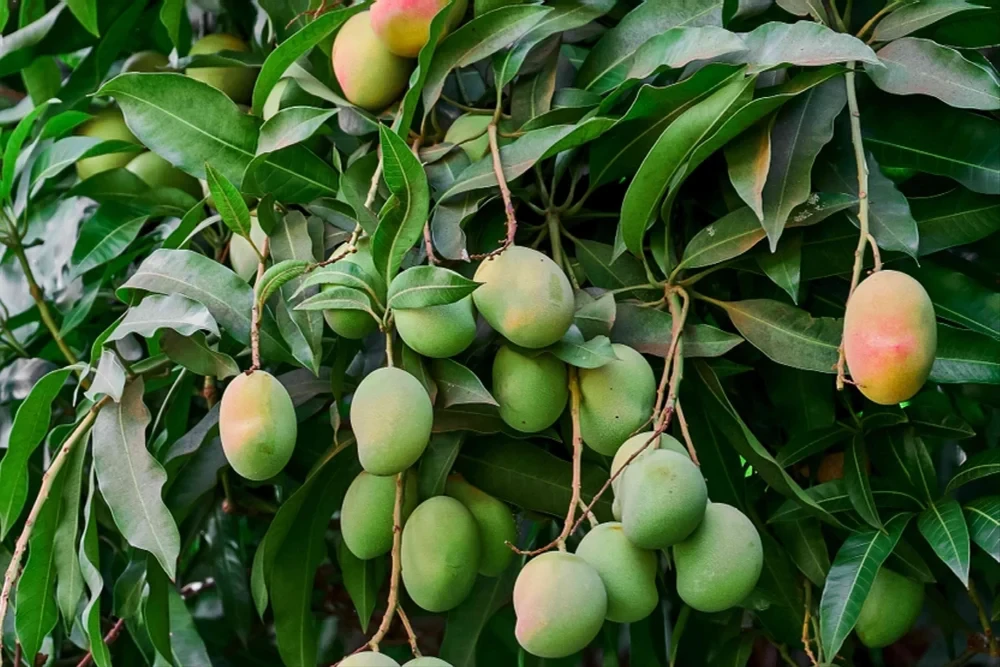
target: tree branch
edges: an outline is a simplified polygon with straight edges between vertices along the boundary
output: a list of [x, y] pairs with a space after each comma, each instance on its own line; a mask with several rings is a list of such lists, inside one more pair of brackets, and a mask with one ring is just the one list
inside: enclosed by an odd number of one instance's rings
[[393, 542], [391, 554], [391, 564], [390, 587], [386, 610], [379, 627], [367, 645], [371, 650], [378, 651], [380, 643], [384, 638], [390, 627], [398, 606], [399, 594], [399, 583], [401, 571], [401, 553], [402, 509], [404, 494], [404, 472], [397, 473], [395, 499], [393, 514]]
[[[252, 307], [251, 320], [251, 330], [250, 334], [251, 342], [251, 347], [252, 365], [246, 372], [247, 376], [251, 374], [256, 370], [260, 369], [261, 365], [260, 352], [259, 348], [261, 309], [264, 305], [259, 303], [255, 295]], [[265, 238], [259, 255], [259, 259], [257, 271], [257, 284], [260, 281], [265, 271], [265, 263], [269, 250], [269, 239]]]
[[[120, 617], [103, 639], [104, 644], [109, 646], [117, 639], [125, 625], [125, 619]], [[93, 656], [92, 651], [88, 651], [88, 652], [75, 667], [89, 667], [93, 661]]]

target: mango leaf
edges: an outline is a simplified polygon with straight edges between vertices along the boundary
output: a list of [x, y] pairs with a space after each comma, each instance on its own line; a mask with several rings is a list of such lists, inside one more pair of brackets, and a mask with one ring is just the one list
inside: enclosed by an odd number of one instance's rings
[[771, 280], [775, 284], [784, 290], [797, 306], [799, 302], [799, 291], [801, 275], [802, 244], [803, 236], [799, 230], [784, 234], [776, 249], [772, 252], [758, 252], [755, 257], [757, 264]]
[[578, 331], [571, 329], [564, 337], [550, 348], [552, 354], [566, 363], [579, 368], [586, 368], [591, 369], [600, 367], [617, 359], [609, 338], [603, 334], [585, 341], [582, 334]]
[[677, 268], [682, 269], [698, 268], [720, 263], [739, 256], [746, 252], [764, 238], [765, 234], [753, 210], [748, 207], [743, 207], [729, 213], [701, 230], [691, 238], [684, 250], [683, 256]]
[[268, 268], [261, 277], [260, 282], [254, 284], [255, 300], [259, 303], [265, 303], [288, 282], [303, 275], [311, 263], [304, 260], [287, 259], [280, 261]]
[[578, 328], [585, 338], [592, 338], [599, 335], [609, 336], [613, 327], [616, 317], [617, 309], [613, 294], [606, 293], [595, 299], [587, 292], [582, 290], [575, 293], [576, 309], [574, 313], [574, 325]]
[[882, 530], [883, 526], [879, 516], [868, 476], [868, 455], [864, 440], [860, 434], [856, 434], [851, 440], [844, 453], [844, 480], [848, 495], [855, 510], [864, 521], [877, 530]]
[[367, 560], [360, 559], [349, 550], [342, 539], [337, 546], [336, 557], [343, 579], [343, 583], [355, 607], [362, 631], [366, 633], [373, 612], [378, 601], [378, 595], [386, 575], [386, 569], [383, 557]]
[[[66, 628], [70, 629], [75, 622], [78, 607], [84, 595], [84, 582], [78, 557], [76, 551], [76, 544], [79, 521], [84, 462], [87, 454], [86, 440], [73, 448], [61, 474], [61, 496], [49, 496], [59, 507], [52, 544], [54, 560], [54, 572], [56, 580], [56, 601]], [[62, 445], [71, 428], [66, 424], [57, 438], [53, 430], [52, 443], [58, 447]]]
[[[666, 358], [671, 341], [672, 319], [668, 312], [630, 303], [619, 303], [617, 307], [616, 319], [611, 334], [612, 342], [626, 344], [643, 353]], [[741, 343], [743, 339], [738, 336], [709, 325], [699, 324], [687, 324], [683, 330], [684, 354], [686, 358], [703, 357], [720, 357]]]
[[[806, 494], [825, 510], [834, 515], [853, 511], [853, 509], [842, 479], [813, 486], [805, 490]], [[876, 484], [872, 492], [878, 506], [884, 509], [895, 509], [909, 512], [922, 510], [924, 506], [918, 498], [908, 491]], [[768, 523], [778, 523], [799, 520], [810, 517], [807, 508], [793, 500], [787, 500], [769, 516]]]
[[[172, 657], [175, 664], [181, 665], [210, 664], [211, 660], [204, 641], [199, 633], [193, 617], [179, 591], [172, 587], [168, 587], [167, 592], [168, 599], [167, 604], [169, 619], [169, 639]], [[231, 618], [227, 609], [227, 621], [232, 622]]]
[[465, 434], [460, 432], [433, 434], [427, 448], [420, 459], [418, 474], [418, 486], [420, 499], [424, 499], [444, 494], [447, 479], [452, 469], [465, 438]]
[[137, 305], [129, 309], [115, 330], [106, 340], [110, 342], [122, 339], [131, 334], [135, 334], [148, 338], [152, 337], [163, 328], [169, 328], [182, 335], [188, 336], [197, 331], [205, 331], [219, 336], [218, 328], [207, 308], [200, 303], [178, 294], [164, 295], [150, 295]]
[[418, 106], [433, 58], [435, 52], [447, 28], [455, 0], [451, 0], [437, 6], [437, 12], [432, 19], [428, 27], [428, 38], [426, 42], [421, 48], [417, 56], [416, 65], [410, 77], [408, 89], [404, 95], [397, 115], [392, 124], [392, 129], [405, 139], [409, 131]]
[[975, 332], [939, 325], [937, 353], [931, 371], [930, 380], [941, 383], [969, 383], [1000, 384], [1000, 342]]
[[792, 65], [812, 67], [850, 61], [858, 61], [878, 65], [878, 56], [860, 40], [850, 35], [837, 32], [819, 23], [808, 21], [800, 21], [795, 23], [769, 22], [758, 27], [742, 37], [748, 51], [739, 58], [751, 65], [751, 72], [758, 72], [782, 66]]
[[970, 562], [970, 535], [961, 507], [956, 500], [946, 499], [931, 504], [918, 517], [918, 528], [932, 549], [946, 566], [957, 576], [964, 586], [968, 587]]
[[454, 303], [464, 298], [473, 292], [480, 285], [453, 271], [441, 267], [428, 265], [409, 268], [394, 278], [388, 289], [388, 307], [398, 309], [421, 308]]
[[929, 259], [922, 261], [920, 267], [908, 266], [900, 267], [916, 279], [925, 287], [934, 305], [935, 315], [995, 339], [1000, 339], [1000, 321], [995, 314], [1000, 311], [1000, 292], [994, 291], [963, 273], [947, 269], [944, 265]]
[[761, 121], [728, 145], [724, 151], [730, 180], [740, 197], [753, 211], [759, 220], [763, 221], [762, 192], [767, 179], [771, 158], [771, 144], [770, 135], [773, 119], [772, 122]]
[[965, 511], [972, 540], [994, 559], [1000, 562], [1000, 496], [986, 496], [966, 504]]
[[250, 215], [247, 205], [239, 191], [223, 174], [206, 162], [204, 169], [208, 186], [216, 208], [225, 224], [232, 232], [249, 240], [251, 227]]
[[172, 360], [195, 374], [210, 376], [222, 379], [236, 375], [240, 371], [239, 367], [233, 358], [227, 354], [211, 348], [206, 342], [204, 334], [199, 332], [189, 336], [183, 336], [171, 330], [166, 330], [161, 334], [160, 343], [162, 351]]
[[2, 176], [0, 180], [0, 199], [5, 200], [10, 196], [13, 186], [19, 156], [24, 143], [30, 134], [37, 118], [46, 111], [51, 101], [46, 101], [33, 108], [25, 117], [20, 120], [4, 146], [3, 153]]
[[774, 528], [781, 542], [785, 547], [789, 556], [802, 573], [816, 586], [822, 587], [826, 580], [831, 564], [825, 541], [822, 534], [820, 523], [813, 519], [774, 524]]
[[439, 391], [440, 401], [437, 407], [444, 408], [461, 404], [486, 404], [497, 406], [499, 405], [475, 374], [465, 366], [451, 359], [434, 359], [431, 363], [431, 372]]
[[827, 427], [803, 432], [793, 436], [778, 452], [776, 459], [782, 467], [788, 467], [800, 462], [811, 456], [823, 452], [851, 436], [851, 431], [838, 423]]
[[70, 272], [71, 277], [77, 277], [96, 267], [101, 266], [120, 256], [136, 238], [149, 217], [136, 209], [117, 203], [107, 203], [100, 206], [89, 219], [82, 225], [79, 237], [72, 253]]
[[336, 109], [327, 109], [304, 106], [294, 106], [282, 109], [273, 116], [264, 122], [260, 129], [256, 152], [257, 156], [273, 152], [305, 141], [314, 135], [324, 124], [328, 120], [337, 113]]
[[715, 409], [711, 401], [706, 402], [692, 384], [681, 382], [681, 402], [685, 417], [688, 422], [693, 442], [697, 442], [696, 451], [706, 482], [710, 496], [714, 502], [723, 502], [738, 508], [742, 511], [746, 511], [746, 478], [740, 454], [730, 445], [715, 420]]
[[874, 40], [880, 42], [892, 41], [930, 25], [953, 14], [982, 7], [968, 3], [963, 0], [922, 0], [919, 2], [903, 4], [883, 18], [876, 25], [873, 36]]
[[331, 289], [324, 290], [317, 294], [302, 301], [296, 306], [296, 310], [307, 311], [342, 309], [347, 310], [358, 310], [368, 312], [375, 320], [380, 322], [381, 318], [373, 311], [370, 299], [362, 292], [356, 289], [345, 287], [336, 287]]
[[351, 288], [361, 291], [369, 297], [371, 303], [377, 306], [380, 311], [383, 307], [382, 298], [377, 292], [374, 286], [379, 279], [369, 274], [367, 270], [355, 263], [338, 261], [332, 264], [310, 272], [301, 283], [293, 296], [293, 299], [310, 287], [317, 285], [334, 285]]
[[[279, 330], [291, 349], [294, 357], [303, 365], [318, 376], [322, 351], [322, 336], [324, 325], [321, 313], [296, 311], [292, 309], [296, 294], [303, 281], [300, 275], [314, 263], [313, 244], [308, 228], [308, 222], [304, 215], [297, 211], [290, 211], [276, 224], [269, 237], [270, 253], [276, 263], [268, 271], [278, 271], [277, 267], [282, 266], [279, 275], [272, 274], [273, 282], [261, 280], [261, 289], [271, 289], [277, 286], [281, 296], [277, 304], [276, 316]], [[257, 295], [263, 297], [263, 291]]]
[[102, 629], [100, 623], [100, 598], [104, 587], [103, 578], [100, 572], [100, 555], [94, 499], [97, 488], [96, 471], [91, 466], [86, 500], [84, 506], [84, 526], [79, 545], [79, 558], [82, 575], [86, 583], [90, 597], [82, 612], [82, 630], [87, 637], [94, 664], [100, 667], [111, 667], [110, 651], [104, 642]]
[[100, 355], [91, 385], [84, 395], [90, 400], [95, 401], [100, 397], [106, 395], [114, 401], [119, 402], [126, 383], [126, 370], [119, 355], [113, 349], [100, 347], [103, 342], [99, 340], [94, 350], [100, 350]]
[[992, 449], [971, 456], [958, 470], [948, 483], [945, 493], [949, 493], [970, 482], [993, 475], [1000, 474], [1000, 450]]
[[441, 659], [457, 665], [474, 665], [477, 647], [491, 617], [510, 601], [516, 576], [519, 568], [517, 563], [513, 563], [498, 577], [479, 576], [470, 593], [462, 603], [448, 612], [440, 653]]
[[904, 488], [908, 489], [921, 499], [925, 506], [933, 502], [938, 495], [937, 475], [926, 447], [923, 442], [915, 433], [913, 427], [899, 427], [880, 430], [867, 436], [874, 442], [871, 451], [878, 469], [889, 478], [897, 480]]

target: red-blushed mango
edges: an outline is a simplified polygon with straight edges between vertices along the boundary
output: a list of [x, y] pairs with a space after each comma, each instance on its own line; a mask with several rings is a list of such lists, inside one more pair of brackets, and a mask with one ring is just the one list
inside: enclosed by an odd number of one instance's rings
[[[133, 135], [126, 124], [122, 112], [116, 108], [105, 108], [95, 113], [92, 118], [80, 125], [76, 132], [78, 135], [105, 140], [118, 140], [136, 144], [140, 144], [139, 140]], [[76, 163], [76, 168], [79, 178], [83, 180], [98, 173], [112, 169], [124, 167], [137, 155], [131, 152], [120, 152], [107, 154], [80, 160]]]
[[226, 458], [235, 471], [244, 478], [257, 481], [268, 479], [279, 473], [292, 457], [297, 435], [297, 422], [293, 403], [286, 389], [275, 377], [265, 371], [257, 370], [249, 374], [240, 373], [230, 383], [224, 391], [220, 407], [219, 425], [221, 441]]
[[[619, 495], [619, 489], [623, 476], [617, 472], [631, 459], [632, 455], [644, 447], [653, 435], [652, 430], [632, 436], [626, 440], [614, 455], [609, 475], [613, 477], [618, 474], [612, 481], [612, 490], [615, 495], [612, 504], [613, 516], [617, 521], [621, 521], [621, 499]], [[682, 454], [689, 455], [684, 445], [668, 434], [661, 434], [657, 443], [651, 444], [637, 457], [631, 462], [633, 463], [650, 451], [657, 449], [668, 449]]]
[[[229, 254], [229, 261], [235, 273], [248, 282], [253, 278], [257, 271], [259, 261], [256, 253], [248, 240], [242, 236], [233, 234], [230, 241]], [[267, 237], [260, 225], [256, 215], [251, 213], [251, 224], [250, 237], [258, 248], [262, 247], [264, 241]]]
[[562, 658], [580, 651], [596, 638], [603, 624], [607, 611], [607, 594], [603, 581], [595, 568], [578, 555], [553, 550], [536, 557], [527, 563], [519, 574], [514, 586], [513, 603], [516, 616], [515, 635], [520, 646], [533, 655], [544, 658]]
[[156, 51], [150, 50], [136, 52], [124, 62], [122, 68], [122, 73], [135, 72], [157, 72], [169, 67], [169, 61], [168, 57]]
[[926, 381], [935, 358], [937, 343], [937, 333], [934, 309], [930, 298], [919, 282], [906, 274], [897, 271], [883, 270], [872, 275], [860, 283], [849, 300], [844, 319], [844, 350], [851, 377], [865, 396], [875, 403], [887, 405], [907, 400], [917, 393]]
[[348, 656], [338, 663], [336, 667], [399, 667], [399, 663], [385, 654], [365, 651]]
[[460, 144], [462, 149], [473, 163], [483, 158], [489, 150], [489, 140], [486, 132], [486, 128], [492, 120], [492, 116], [488, 114], [479, 114], [467, 113], [457, 118], [448, 129], [444, 137], [445, 141], [454, 144]]
[[576, 554], [585, 560], [598, 571], [607, 592], [607, 606], [606, 619], [614, 622], [629, 623], [645, 619], [656, 607], [660, 599], [656, 587], [657, 561], [655, 552], [638, 547], [627, 538], [620, 523], [611, 522], [601, 524], [590, 530], [577, 547]]
[[[363, 311], [357, 310], [345, 309], [341, 310], [323, 310], [324, 319], [333, 331], [343, 338], [354, 339], [360, 339], [378, 329], [378, 324], [371, 315]], [[372, 282], [372, 288], [380, 299], [384, 300], [386, 292], [386, 287], [375, 266], [370, 251], [370, 240], [366, 238], [359, 241], [356, 245], [356, 252], [349, 253], [336, 263], [345, 262], [352, 263], [362, 268], [368, 275]], [[343, 245], [333, 251], [334, 255], [342, 251]], [[322, 289], [332, 289], [336, 286], [331, 285]]]
[[198, 200], [202, 199], [202, 193], [200, 183], [198, 179], [182, 171], [157, 154], [151, 151], [147, 151], [136, 156], [126, 165], [126, 169], [138, 176], [148, 185], [152, 188], [173, 188], [181, 190]]
[[432, 358], [449, 358], [462, 352], [474, 341], [476, 334], [476, 322], [473, 301], [471, 295], [453, 303], [412, 309], [393, 309], [393, 316], [397, 332], [406, 344], [420, 355]]
[[690, 536], [701, 522], [706, 510], [707, 488], [699, 468], [685, 455], [665, 448], [646, 452], [626, 468], [616, 494], [619, 498], [624, 534], [637, 546], [647, 549], [663, 549], [678, 543]]
[[696, 610], [708, 613], [722, 611], [737, 605], [747, 597], [756, 585], [763, 567], [763, 553], [760, 537], [753, 523], [737, 509], [726, 504], [710, 503], [706, 509], [703, 521], [688, 539], [674, 546], [673, 552], [677, 575], [677, 591], [682, 600]]
[[412, 514], [403, 529], [401, 550], [402, 578], [407, 592], [412, 600], [423, 609], [435, 613], [449, 610], [460, 604], [469, 594], [476, 580], [480, 557], [480, 542], [476, 522], [473, 516], [461, 502], [448, 496], [435, 496], [421, 503]]
[[480, 541], [480, 554], [479, 573], [485, 576], [494, 577], [498, 576], [505, 570], [512, 560], [513, 552], [506, 542], [516, 543], [517, 531], [512, 512], [506, 504], [475, 487], [456, 474], [449, 476], [446, 485], [446, 494], [458, 500], [469, 510], [476, 522]]
[[[250, 101], [258, 70], [250, 67], [234, 66], [232, 67], [188, 67], [185, 71], [186, 75], [216, 88], [224, 93], [235, 102], [245, 104]], [[209, 55], [223, 51], [250, 52], [250, 47], [244, 40], [234, 35], [221, 33], [213, 33], [205, 36], [191, 46], [189, 55]]]
[[372, 111], [381, 111], [400, 96], [405, 90], [414, 62], [392, 53], [379, 39], [373, 30], [370, 20], [370, 12], [366, 11], [352, 16], [340, 29], [334, 41], [332, 51], [332, 64], [334, 73], [348, 101], [357, 106]]
[[497, 352], [492, 369], [492, 392], [499, 405], [500, 416], [506, 424], [519, 431], [529, 433], [541, 431], [555, 423], [565, 408], [568, 398], [567, 373], [566, 364], [551, 354], [544, 353], [533, 356], [523, 354], [507, 345], [502, 345]]
[[612, 346], [617, 359], [595, 369], [580, 369], [579, 376], [581, 395], [580, 424], [582, 437], [585, 443], [596, 451], [607, 456], [612, 456], [625, 441], [649, 419], [654, 404], [656, 389], [656, 381], [651, 367], [641, 354], [628, 346], [616, 343]]
[[[356, 557], [366, 560], [388, 553], [391, 549], [393, 538], [393, 516], [395, 504], [396, 480], [394, 476], [381, 477], [362, 471], [350, 485], [345, 495], [341, 510], [341, 531], [346, 546]], [[408, 471], [404, 477], [402, 519], [404, 523], [418, 504], [417, 475], [412, 471]]]
[[439, 658], [427, 656], [420, 656], [422, 657], [415, 658], [404, 664], [403, 667], [453, 667], [451, 664]]
[[[395, 55], [410, 58], [417, 57], [421, 49], [428, 42], [430, 24], [436, 13], [448, 4], [448, 0], [379, 0], [371, 6], [371, 27], [384, 46]], [[444, 34], [453, 29], [459, 24], [467, 9], [467, 0], [453, 0]]]
[[417, 461], [429, 442], [433, 418], [432, 404], [426, 390], [417, 378], [405, 371], [394, 367], [386, 367], [374, 371], [364, 378], [355, 391], [350, 410], [350, 421], [356, 439], [359, 458], [363, 468], [374, 475], [393, 475], [407, 469]]
[[575, 307], [573, 290], [564, 272], [552, 259], [537, 250], [519, 246], [511, 246], [495, 257], [482, 261], [475, 274], [474, 280], [483, 284], [472, 293], [476, 307], [492, 328], [513, 343], [526, 348], [542, 348], [557, 342], [566, 332], [572, 323]]
[[903, 637], [914, 625], [922, 610], [924, 598], [924, 585], [883, 567], [877, 573], [860, 612], [855, 629], [861, 642], [869, 648], [882, 648], [894, 643]]

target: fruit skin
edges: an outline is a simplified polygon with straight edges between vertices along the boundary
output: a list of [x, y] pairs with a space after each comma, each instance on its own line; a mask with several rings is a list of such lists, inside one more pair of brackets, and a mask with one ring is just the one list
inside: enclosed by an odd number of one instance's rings
[[662, 549], [676, 544], [689, 537], [700, 524], [706, 510], [707, 488], [699, 468], [686, 456], [670, 450], [662, 449], [645, 453], [625, 470], [619, 492], [623, 528], [626, 535], [635, 545], [647, 549]]
[[417, 605], [430, 612], [442, 612], [454, 608], [467, 597], [475, 582], [480, 559], [480, 544], [477, 526], [472, 514], [460, 501], [447, 496], [435, 496], [421, 503], [412, 514], [403, 529], [401, 550], [402, 578], [408, 594]]
[[[612, 463], [609, 476], [614, 477], [618, 470], [626, 464], [635, 452], [643, 447], [652, 435], [652, 430], [637, 434], [625, 441], [615, 454]], [[689, 456], [688, 452], [684, 445], [668, 434], [661, 434], [658, 444], [652, 444], [638, 457], [631, 464], [635, 463], [649, 452], [658, 449], [665, 449]], [[613, 503], [613, 515], [617, 521], [621, 521], [621, 502], [619, 496], [619, 488], [624, 475], [619, 474], [612, 482], [612, 490], [615, 495]]]
[[489, 140], [485, 131], [492, 119], [489, 114], [477, 114], [467, 113], [457, 118], [448, 129], [444, 137], [445, 141], [454, 144], [461, 144], [462, 149], [473, 163], [483, 158], [489, 150]]
[[[122, 112], [116, 108], [105, 108], [95, 113], [94, 117], [82, 124], [75, 134], [106, 140], [118, 140], [140, 145], [139, 140], [134, 136], [125, 123]], [[76, 168], [79, 178], [83, 180], [98, 173], [112, 169], [124, 167], [135, 157], [135, 153], [120, 152], [107, 154], [80, 160], [76, 163]]]
[[403, 667], [453, 667], [451, 664], [439, 658], [426, 656], [421, 657], [412, 659], [412, 660], [404, 664]]
[[677, 593], [687, 604], [696, 610], [704, 612], [717, 612], [736, 606], [753, 590], [759, 578], [763, 563], [763, 553], [760, 537], [753, 523], [735, 507], [719, 503], [710, 503], [706, 509], [702, 523], [688, 539], [674, 546], [673, 552], [677, 575]]
[[567, 371], [566, 364], [551, 354], [544, 353], [533, 357], [523, 354], [504, 344], [496, 353], [492, 370], [492, 394], [499, 404], [500, 416], [506, 424], [519, 431], [530, 433], [541, 431], [555, 423], [563, 411], [568, 400]]
[[377, 653], [368, 651], [364, 651], [347, 657], [338, 663], [337, 667], [399, 667], [399, 663], [393, 659], [381, 653]]
[[896, 404], [914, 396], [925, 383], [935, 358], [937, 343], [937, 332], [933, 305], [927, 293], [917, 280], [899, 271], [881, 270], [861, 282], [848, 302], [844, 323], [844, 350], [851, 377], [865, 396], [876, 403], [884, 405]]
[[606, 615], [608, 601], [606, 589], [596, 569], [578, 555], [553, 550], [536, 557], [527, 563], [519, 574], [514, 586], [513, 603], [517, 619], [515, 633], [518, 643], [528, 652], [541, 658], [559, 658], [571, 655], [587, 646], [599, 633]]
[[659, 597], [656, 587], [657, 558], [654, 552], [636, 546], [626, 537], [621, 524], [616, 522], [599, 524], [585, 536], [576, 549], [576, 554], [593, 566], [601, 577], [607, 592], [607, 605], [606, 620], [623, 623], [636, 622], [648, 616], [657, 606]]
[[[224, 93], [235, 102], [245, 104], [250, 101], [258, 70], [247, 67], [234, 66], [236, 67], [190, 67], [185, 70], [186, 75], [216, 88]], [[236, 36], [223, 33], [213, 33], [205, 36], [193, 44], [190, 50], [189, 55], [206, 55], [224, 51], [248, 52], [250, 49], [246, 42]]]
[[[371, 8], [371, 28], [385, 47], [395, 55], [410, 58], [417, 57], [421, 48], [428, 42], [431, 19], [447, 4], [447, 0], [378, 0]], [[442, 37], [457, 26], [466, 12], [467, 0], [455, 0], [449, 12], [448, 20]]]
[[414, 376], [398, 368], [388, 367], [378, 369], [364, 378], [355, 391], [350, 410], [350, 420], [356, 438], [359, 458], [363, 468], [373, 475], [394, 475], [410, 467], [421, 456], [429, 441], [433, 418], [432, 404], [424, 387]]
[[476, 307], [493, 329], [515, 344], [527, 348], [542, 348], [559, 341], [572, 323], [575, 305], [572, 287], [560, 267], [547, 256], [535, 250], [519, 246], [511, 246], [494, 258], [482, 261], [473, 278], [483, 284], [472, 293]]
[[924, 597], [924, 585], [916, 582], [883, 567], [877, 574], [859, 615], [855, 629], [861, 642], [870, 648], [882, 648], [894, 643], [905, 635], [914, 625], [922, 609]]
[[515, 543], [517, 535], [516, 525], [511, 511], [506, 504], [468, 483], [459, 475], [452, 475], [448, 478], [445, 491], [447, 495], [460, 501], [470, 512], [476, 522], [480, 541], [480, 554], [479, 573], [485, 576], [494, 577], [498, 576], [506, 570], [513, 557], [513, 552], [505, 542]]
[[148, 50], [135, 53], [124, 62], [122, 68], [122, 73], [133, 72], [157, 72], [169, 66], [169, 61], [168, 57], [156, 51]]
[[126, 165], [126, 169], [137, 175], [148, 185], [152, 188], [162, 188], [166, 187], [180, 189], [198, 200], [202, 198], [201, 187], [198, 179], [182, 171], [152, 151], [146, 151], [136, 156]]
[[651, 366], [640, 353], [626, 345], [612, 344], [617, 359], [595, 369], [579, 369], [581, 396], [580, 423], [583, 440], [590, 447], [601, 454], [612, 456], [631, 434], [645, 423], [652, 411], [656, 389], [656, 382]]
[[297, 425], [294, 406], [288, 392], [275, 377], [265, 371], [257, 370], [250, 374], [240, 373], [227, 387], [221, 400], [219, 426], [221, 441], [226, 458], [235, 471], [246, 479], [258, 481], [269, 479], [279, 473], [290, 460], [296, 443]]
[[[378, 324], [371, 315], [363, 311], [353, 310], [324, 310], [323, 314], [325, 320], [332, 330], [340, 336], [349, 339], [360, 339], [373, 332], [378, 328]], [[356, 244], [356, 252], [347, 254], [336, 263], [345, 262], [352, 263], [362, 268], [369, 276], [373, 282], [372, 287], [380, 299], [384, 299], [386, 292], [386, 287], [375, 266], [371, 255], [369, 239], [363, 239]], [[334, 255], [342, 251], [343, 245], [334, 250]], [[333, 285], [322, 289], [333, 289]]]
[[[256, 274], [258, 266], [258, 258], [251, 245], [244, 237], [235, 234], [231, 237], [229, 251], [229, 261], [235, 273], [248, 282]], [[260, 248], [267, 237], [260, 225], [257, 216], [252, 213], [250, 218], [251, 222], [250, 236], [256, 246]]]
[[356, 106], [372, 111], [381, 111], [400, 96], [406, 88], [413, 65], [411, 61], [392, 53], [379, 39], [373, 29], [370, 20], [370, 12], [366, 11], [352, 16], [341, 28], [334, 41], [331, 55], [333, 70], [346, 98]]
[[[341, 528], [344, 541], [351, 553], [364, 561], [390, 552], [392, 547], [393, 535], [393, 514], [395, 502], [396, 477], [381, 477], [362, 471], [350, 485], [345, 495], [341, 510]], [[417, 476], [409, 470], [405, 476], [402, 512], [403, 524], [418, 504]]]
[[476, 324], [475, 311], [471, 295], [453, 303], [413, 309], [393, 309], [393, 315], [397, 332], [407, 345], [422, 356], [433, 358], [446, 358], [454, 356], [465, 350], [474, 341], [476, 334]]

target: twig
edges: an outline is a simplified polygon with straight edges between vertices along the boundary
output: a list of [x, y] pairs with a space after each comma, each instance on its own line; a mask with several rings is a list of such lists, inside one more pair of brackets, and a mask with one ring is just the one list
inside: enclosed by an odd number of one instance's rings
[[[379, 182], [383, 169], [383, 165], [381, 148], [378, 148], [378, 154], [379, 160], [371, 181], [364, 205], [367, 209], [371, 210], [373, 204], [378, 191]], [[358, 233], [357, 229], [361, 226], [359, 225], [355, 228], [355, 233]]]
[[866, 237], [869, 245], [872, 251], [874, 262], [873, 273], [882, 270], [882, 263], [879, 249], [873, 236], [870, 232]]
[[[251, 320], [251, 346], [252, 366], [245, 372], [248, 376], [261, 367], [259, 344], [260, 330], [260, 312], [262, 305], [255, 297], [252, 307]], [[265, 261], [269, 251], [269, 240], [265, 238], [261, 250], [257, 271], [257, 283], [259, 283], [265, 271]]]
[[390, 587], [386, 611], [378, 629], [367, 645], [374, 651], [378, 651], [380, 643], [387, 633], [390, 627], [398, 606], [399, 592], [399, 583], [401, 571], [401, 557], [402, 509], [404, 493], [404, 472], [397, 473], [395, 500], [393, 512], [393, 542], [391, 554], [391, 564]]
[[988, 616], [976, 590], [975, 584], [970, 576], [968, 584], [968, 594], [970, 599], [976, 608], [978, 617], [982, 627], [984, 635], [989, 647], [989, 653], [991, 657], [996, 657], [1000, 654], [996, 638], [993, 634], [990, 621]]
[[15, 644], [15, 649], [13, 659], [14, 667], [20, 667], [23, 660], [23, 650], [21, 645], [18, 641]]
[[805, 651], [810, 660], [812, 665], [818, 665], [818, 661], [812, 650], [810, 640], [809, 633], [811, 610], [811, 586], [808, 578], [804, 583], [805, 599], [803, 624], [802, 622], [801, 640]]
[[[125, 625], [125, 618], [120, 618], [108, 632], [103, 639], [104, 645], [110, 645], [117, 639]], [[88, 651], [88, 652], [75, 667], [88, 667], [92, 664], [93, 658], [92, 652]]]
[[505, 178], [497, 141], [497, 130], [495, 122], [488, 124], [487, 132], [492, 160], [493, 170], [497, 180], [504, 206], [506, 221], [506, 237], [501, 242], [499, 247], [488, 253], [470, 256], [471, 259], [490, 259], [501, 253], [513, 244], [517, 229], [517, 220], [512, 201], [512, 196]]
[[202, 395], [205, 400], [208, 407], [210, 410], [215, 405], [218, 400], [218, 395], [216, 383], [216, 378], [213, 376], [205, 376], [202, 391]]
[[416, 657], [422, 657], [422, 653], [420, 652], [416, 636], [409, 619], [401, 604], [397, 606], [397, 613], [407, 634], [412, 654]]
[[686, 419], [684, 415], [680, 401], [678, 400], [675, 405], [675, 412], [685, 444], [692, 461], [700, 468], [700, 463], [691, 437]]
[[592, 528], [598, 527], [599, 522], [594, 514], [588, 510], [587, 505], [582, 499], [582, 498], [578, 500], [578, 506], [583, 514], [586, 516]]
[[439, 262], [434, 252], [431, 234], [430, 223], [428, 220], [424, 225], [423, 232], [423, 239], [426, 253], [429, 264], [437, 266]]
[[[671, 340], [666, 357], [667, 361], [657, 390], [656, 400], [651, 419], [653, 423], [657, 422], [664, 407], [665, 396], [671, 365], [670, 361], [676, 357], [676, 350], [682, 334], [688, 311], [690, 300], [687, 293], [683, 288], [676, 286], [667, 286], [666, 295], [672, 319]], [[682, 303], [678, 306], [678, 294]]]
[[887, 4], [866, 22], [855, 36], [859, 39], [863, 39], [867, 32], [873, 28], [880, 19], [888, 13], [904, 3], [896, 1]]

